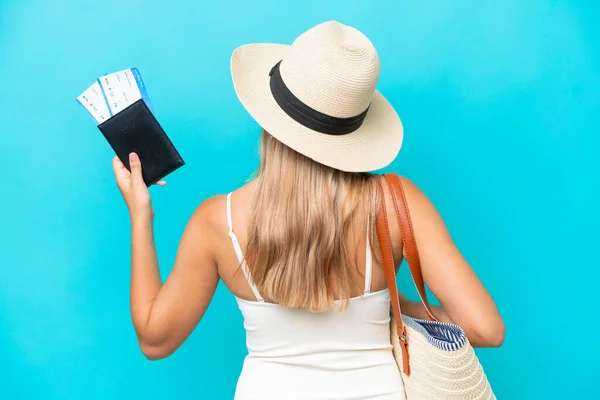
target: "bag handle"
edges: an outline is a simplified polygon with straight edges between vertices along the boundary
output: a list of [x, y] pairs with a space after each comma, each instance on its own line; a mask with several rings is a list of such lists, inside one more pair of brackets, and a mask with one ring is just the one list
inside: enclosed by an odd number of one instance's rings
[[[421, 267], [420, 259], [410, 216], [410, 212], [403, 187], [399, 176], [393, 173], [389, 173], [384, 175], [390, 189], [398, 221], [400, 227], [404, 251], [412, 278], [420, 297], [421, 302], [424, 306], [428, 314], [429, 318], [433, 321], [438, 321], [432, 311], [427, 298]], [[382, 203], [383, 208], [379, 210], [385, 213], [385, 199], [382, 195]], [[394, 268], [394, 264], [390, 267]]]
[[[410, 370], [406, 329], [402, 322], [400, 304], [396, 279], [396, 273], [388, 221], [386, 204], [382, 184], [377, 185], [379, 205], [376, 217], [376, 230], [383, 259], [385, 275], [390, 296], [393, 314], [402, 351], [403, 369], [405, 374], [410, 375]], [[432, 320], [437, 321], [429, 305], [425, 289], [416, 242], [410, 218], [410, 213], [400, 178], [395, 174], [389, 173], [384, 175], [384, 179], [390, 189], [398, 222], [400, 227], [403, 244], [411, 275], [425, 309]]]

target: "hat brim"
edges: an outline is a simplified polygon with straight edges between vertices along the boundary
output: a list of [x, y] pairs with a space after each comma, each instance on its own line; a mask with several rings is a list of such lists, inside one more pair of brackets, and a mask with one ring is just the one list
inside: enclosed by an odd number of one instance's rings
[[271, 94], [269, 73], [274, 65], [281, 60], [290, 49], [288, 45], [261, 43], [246, 45], [236, 48], [231, 57], [231, 69], [233, 84], [238, 98], [249, 113], [263, 129], [287, 146], [317, 162], [333, 168], [349, 172], [369, 172], [386, 167], [395, 159], [401, 147], [403, 138], [403, 127], [399, 117], [393, 107], [379, 92], [375, 91], [367, 116], [359, 129], [346, 135], [329, 135], [314, 131], [300, 124], [286, 114], [279, 106]]

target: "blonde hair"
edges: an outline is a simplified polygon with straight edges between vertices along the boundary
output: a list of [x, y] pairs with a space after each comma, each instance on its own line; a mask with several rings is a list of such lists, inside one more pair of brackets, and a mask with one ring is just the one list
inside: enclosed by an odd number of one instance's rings
[[259, 291], [266, 299], [285, 306], [305, 309], [312, 312], [321, 312], [335, 308], [335, 298], [342, 299], [341, 309], [345, 308], [352, 293], [358, 289], [361, 275], [356, 262], [350, 262], [358, 253], [357, 249], [351, 249], [349, 245], [357, 242], [349, 237], [353, 231], [364, 239], [368, 229], [370, 240], [373, 244], [375, 214], [377, 205], [377, 181], [374, 175], [367, 173], [351, 173], [338, 170], [320, 164], [288, 147], [263, 130], [261, 140], [261, 162], [255, 176], [255, 189], [252, 199], [252, 209], [249, 226], [246, 260], [253, 280]]

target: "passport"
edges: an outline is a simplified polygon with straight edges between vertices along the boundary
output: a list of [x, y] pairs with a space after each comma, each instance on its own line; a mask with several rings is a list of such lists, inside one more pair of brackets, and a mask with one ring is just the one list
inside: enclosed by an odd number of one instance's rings
[[138, 69], [131, 68], [101, 76], [89, 87], [77, 97], [77, 102], [83, 106], [94, 120], [107, 142], [129, 171], [129, 153], [134, 152], [139, 156], [142, 166], [142, 175], [147, 186], [152, 185], [185, 164], [183, 159], [154, 115], [147, 91]]

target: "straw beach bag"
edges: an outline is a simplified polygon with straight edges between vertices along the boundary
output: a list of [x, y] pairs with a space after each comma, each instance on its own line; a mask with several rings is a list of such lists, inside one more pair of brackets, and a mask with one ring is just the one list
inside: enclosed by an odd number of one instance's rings
[[394, 355], [399, 368], [404, 385], [407, 400], [437, 399], [450, 400], [496, 399], [482, 367], [462, 328], [454, 324], [438, 322], [431, 310], [427, 300], [416, 242], [414, 236], [408, 207], [400, 179], [396, 174], [387, 174], [383, 176], [391, 192], [398, 221], [401, 231], [405, 254], [413, 280], [430, 320], [420, 320], [401, 314], [392, 249], [384, 197], [381, 187], [379, 187], [380, 205], [377, 217], [376, 228], [383, 258], [387, 283], [390, 292], [393, 317], [391, 321], [391, 339]]

